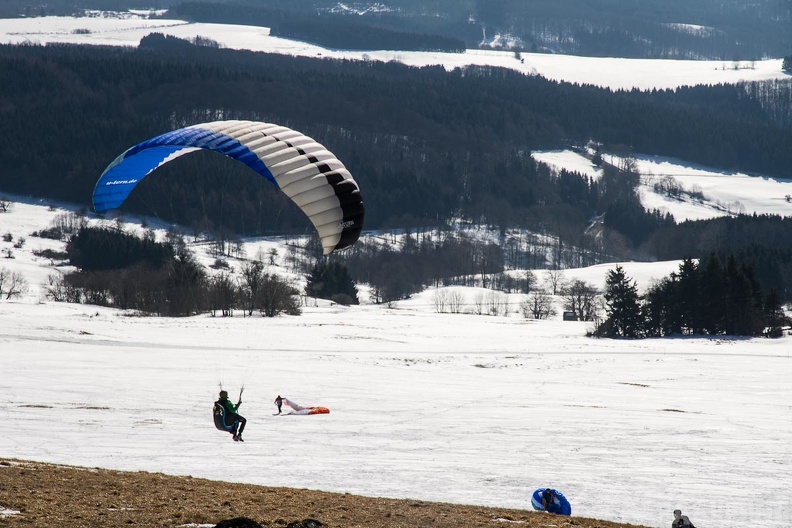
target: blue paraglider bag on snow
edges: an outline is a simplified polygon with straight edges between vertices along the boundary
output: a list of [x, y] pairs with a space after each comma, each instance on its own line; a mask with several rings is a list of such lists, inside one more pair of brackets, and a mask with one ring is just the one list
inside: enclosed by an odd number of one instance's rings
[[531, 499], [531, 503], [534, 509], [551, 513], [568, 516], [571, 515], [571, 506], [569, 502], [562, 493], [554, 489], [550, 489], [555, 495], [556, 500], [546, 508], [543, 506], [543, 493], [546, 488], [539, 488], [533, 492]]

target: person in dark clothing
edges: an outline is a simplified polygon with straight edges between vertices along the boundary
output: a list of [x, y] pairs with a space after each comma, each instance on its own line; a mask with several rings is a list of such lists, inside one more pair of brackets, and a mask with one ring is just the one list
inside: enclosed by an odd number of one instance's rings
[[549, 513], [561, 514], [561, 505], [560, 501], [556, 496], [553, 490], [549, 488], [544, 490], [542, 497], [542, 501], [544, 509]]
[[236, 412], [241, 404], [241, 395], [237, 404], [233, 404], [228, 398], [228, 392], [222, 389], [219, 394], [219, 399], [216, 403], [222, 406], [226, 412], [226, 423], [237, 423], [236, 429], [232, 432], [234, 441], [244, 441], [241, 436], [246, 424], [246, 419]]
[[672, 523], [672, 528], [696, 528], [694, 526], [686, 515], [682, 515], [681, 510], [678, 509], [673, 512], [675, 520]]

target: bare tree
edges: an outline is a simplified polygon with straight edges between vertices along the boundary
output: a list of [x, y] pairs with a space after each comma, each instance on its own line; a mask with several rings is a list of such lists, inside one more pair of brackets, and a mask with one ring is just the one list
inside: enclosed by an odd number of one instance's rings
[[594, 286], [581, 280], [575, 279], [563, 289], [562, 294], [565, 300], [564, 306], [566, 310], [573, 311], [579, 320], [586, 321], [591, 321], [595, 319], [597, 310], [597, 298], [599, 294], [598, 289]]
[[0, 212], [5, 213], [9, 211], [11, 209], [12, 203], [9, 198], [8, 198], [4, 196], [0, 197]]
[[65, 212], [55, 216], [51, 222], [50, 230], [57, 235], [58, 238], [63, 239], [68, 235], [76, 233], [82, 228], [87, 226], [87, 219], [74, 212]]
[[253, 311], [257, 305], [257, 301], [264, 278], [263, 264], [257, 260], [243, 264], [241, 269], [243, 297], [246, 311], [248, 316], [252, 315]]
[[222, 316], [225, 317], [233, 316], [233, 310], [237, 295], [237, 288], [228, 273], [222, 273], [213, 277], [209, 282], [209, 307], [213, 317], [217, 309], [221, 310]]
[[297, 299], [299, 292], [287, 282], [273, 274], [265, 274], [261, 287], [258, 303], [259, 309], [264, 316], [269, 317], [273, 317], [281, 313], [285, 313], [289, 315], [300, 315], [299, 303]]
[[483, 315], [485, 312], [485, 297], [483, 292], [479, 292], [474, 296], [473, 303], [473, 313], [476, 315]]
[[460, 289], [454, 289], [449, 292], [449, 296], [448, 303], [450, 313], [454, 313], [456, 314], [461, 313], [464, 305], [464, 295]]
[[564, 274], [562, 270], [554, 269], [552, 270], [548, 270], [545, 280], [549, 287], [549, 289], [552, 295], [556, 295], [560, 292], [558, 291], [563, 288], [564, 278]]
[[520, 311], [525, 318], [544, 319], [554, 316], [556, 312], [553, 306], [552, 299], [549, 293], [541, 290], [533, 291], [520, 305]]
[[7, 300], [20, 297], [29, 290], [29, 286], [27, 281], [20, 272], [16, 271], [12, 272], [6, 268], [0, 268], [0, 297], [5, 296], [6, 301]]
[[45, 297], [50, 300], [57, 302], [70, 302], [77, 303], [81, 302], [82, 298], [81, 290], [71, 285], [67, 282], [62, 274], [49, 274], [48, 281], [45, 287]]
[[433, 293], [432, 299], [433, 305], [436, 313], [445, 313], [447, 309], [448, 301], [448, 290], [438, 289]]
[[620, 171], [626, 173], [639, 174], [637, 160], [633, 157], [629, 155], [622, 158], [619, 168]]
[[508, 303], [507, 296], [501, 292], [491, 291], [486, 295], [486, 301], [488, 313], [493, 316], [505, 316], [508, 312]]

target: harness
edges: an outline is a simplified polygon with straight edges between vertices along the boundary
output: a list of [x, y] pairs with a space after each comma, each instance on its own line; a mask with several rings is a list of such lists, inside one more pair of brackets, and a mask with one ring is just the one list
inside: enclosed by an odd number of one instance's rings
[[226, 408], [217, 401], [214, 404], [213, 414], [215, 427], [219, 430], [225, 431], [233, 434], [236, 430], [239, 421], [235, 420], [229, 424], [228, 421], [228, 412]]

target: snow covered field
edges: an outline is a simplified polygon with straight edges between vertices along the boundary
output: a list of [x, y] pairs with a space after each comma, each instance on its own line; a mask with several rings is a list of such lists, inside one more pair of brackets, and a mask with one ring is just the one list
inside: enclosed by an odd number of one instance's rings
[[[549, 485], [564, 491], [577, 515], [663, 527], [670, 523], [673, 509], [680, 508], [700, 527], [736, 528], [750, 522], [764, 528], [789, 528], [792, 518], [792, 339], [730, 339], [594, 340], [585, 337], [589, 323], [525, 320], [516, 312], [520, 296], [511, 296], [509, 317], [436, 314], [430, 290], [389, 308], [365, 303], [358, 307], [308, 306], [301, 317], [258, 318], [138, 318], [100, 307], [51, 303], [43, 297], [42, 286], [57, 267], [31, 253], [38, 248], [62, 249], [62, 243], [29, 236], [65, 210], [16, 197], [12, 211], [0, 214], [0, 233], [27, 238], [21, 249], [0, 239], [0, 250], [13, 249], [13, 260], [0, 253], [0, 268], [22, 273], [31, 286], [24, 298], [0, 301], [0, 421], [0, 457], [129, 470], [145, 470], [239, 482], [528, 509], [532, 490]], [[152, 30], [184, 38], [207, 36], [228, 47], [297, 55], [398, 61], [413, 65], [493, 64], [560, 80], [621, 88], [648, 88], [782, 78], [779, 59], [739, 65], [717, 61], [659, 61], [524, 54], [470, 50], [464, 54], [334, 51], [270, 36], [268, 29], [127, 17], [0, 19], [0, 43], [67, 42], [134, 46]], [[688, 189], [700, 186], [705, 202], [670, 201], [643, 188], [645, 206], [664, 207], [679, 220], [727, 214], [722, 205], [739, 201], [745, 212], [788, 214], [792, 182], [721, 173], [675, 160], [638, 157], [647, 186], [656, 177], [670, 174]], [[234, 398], [244, 384], [242, 413], [249, 420], [242, 444], [215, 430], [209, 413], [221, 383]], [[622, 264], [642, 288], [677, 268], [676, 262]], [[332, 413], [321, 416], [273, 416], [278, 393], [305, 405], [327, 405]], [[588, 160], [570, 152], [534, 153], [542, 161], [599, 176]], [[563, 273], [602, 286], [610, 264]], [[278, 247], [281, 258], [286, 253], [279, 239], [248, 241], [247, 256]], [[290, 274], [282, 262], [272, 270]], [[476, 292], [464, 290], [469, 302]], [[215, 260], [201, 252], [204, 263]]]
[[269, 28], [234, 25], [198, 23], [176, 20], [149, 19], [139, 14], [96, 13], [90, 17], [50, 17], [11, 19], [0, 19], [0, 43], [31, 43], [35, 44], [66, 43], [105, 45], [137, 46], [143, 37], [155, 31], [188, 40], [200, 36], [210, 38], [229, 48], [302, 56], [360, 60], [395, 61], [412, 66], [442, 65], [448, 69], [470, 65], [489, 65], [509, 68], [529, 74], [538, 74], [552, 80], [595, 85], [617, 89], [633, 89], [673, 88], [685, 85], [731, 83], [788, 78], [781, 70], [782, 59], [772, 59], [742, 62], [608, 58], [522, 53], [518, 59], [514, 52], [471, 49], [462, 54], [429, 52], [332, 50], [302, 42], [269, 36]]
[[[300, 317], [259, 318], [137, 318], [95, 306], [58, 304], [43, 300], [39, 286], [55, 269], [30, 251], [59, 243], [28, 236], [63, 210], [18, 201], [9, 213], [0, 214], [0, 232], [27, 237], [13, 259], [0, 259], [0, 267], [22, 272], [32, 286], [22, 300], [0, 300], [0, 384], [1, 456], [112, 469], [158, 471], [220, 480], [460, 503], [530, 508], [530, 493], [539, 486], [555, 486], [569, 497], [576, 515], [666, 527], [679, 507], [700, 527], [737, 528], [749, 517], [756, 527], [787, 528], [792, 522], [792, 339], [678, 339], [623, 341], [586, 339], [587, 323], [526, 320], [514, 312], [507, 317], [435, 314], [430, 290], [390, 308], [368, 304], [355, 307], [308, 306]], [[234, 398], [242, 385], [246, 386], [241, 411], [249, 421], [243, 444], [214, 429], [209, 413], [221, 382]], [[332, 413], [318, 416], [273, 416], [278, 393], [305, 405], [327, 405]], [[676, 269], [676, 263], [625, 264], [628, 273], [643, 285]], [[565, 276], [601, 284], [609, 266], [565, 271]]]
[[[722, 171], [676, 159], [659, 156], [636, 155], [634, 159], [641, 177], [639, 191], [641, 202], [646, 209], [658, 209], [671, 213], [677, 221], [708, 219], [735, 213], [750, 214], [773, 214], [785, 216], [792, 216], [792, 204], [787, 200], [787, 196], [792, 196], [792, 179], [782, 179]], [[532, 152], [534, 158], [558, 170], [564, 169], [598, 179], [603, 171], [584, 156], [569, 150]], [[667, 177], [672, 177], [685, 191], [700, 190], [704, 196], [704, 200], [670, 198], [653, 190], [654, 184]], [[605, 155], [607, 161], [619, 167], [619, 158]]]

